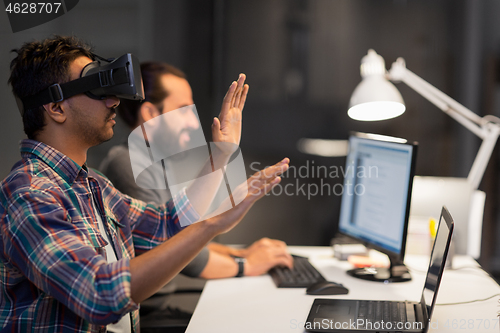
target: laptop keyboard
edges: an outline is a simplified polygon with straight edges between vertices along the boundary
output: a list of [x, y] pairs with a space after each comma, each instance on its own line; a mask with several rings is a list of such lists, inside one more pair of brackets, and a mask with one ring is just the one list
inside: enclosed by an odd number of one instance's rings
[[306, 288], [315, 283], [325, 281], [325, 279], [308, 260], [308, 258], [293, 255], [294, 261], [294, 267], [291, 271], [288, 267], [276, 267], [270, 270], [269, 273], [278, 288]]
[[359, 301], [358, 315], [358, 319], [362, 319], [364, 323], [365, 322], [379, 322], [383, 320], [385, 322], [392, 322], [394, 326], [397, 323], [405, 323], [407, 319], [406, 316], [406, 302], [380, 301]]

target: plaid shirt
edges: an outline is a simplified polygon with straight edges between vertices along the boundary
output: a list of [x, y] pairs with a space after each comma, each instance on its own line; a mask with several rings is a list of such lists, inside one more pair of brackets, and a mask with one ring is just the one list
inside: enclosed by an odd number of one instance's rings
[[[21, 145], [22, 160], [15, 164], [10, 174], [0, 185], [0, 332], [92, 332], [105, 331], [105, 325], [117, 321], [130, 311], [134, 330], [138, 329], [138, 305], [131, 299], [129, 262], [131, 258], [158, 245], [181, 230], [179, 223], [179, 214], [184, 214], [189, 220], [196, 221], [199, 217], [183, 192], [162, 206], [145, 203], [122, 194], [101, 174], [78, 165], [69, 158], [48, 145], [32, 140], [22, 140]], [[107, 242], [99, 230], [95, 214], [100, 214], [112, 240], [119, 261], [107, 264], [104, 249]], [[96, 202], [98, 213], [92, 208], [92, 196]]]

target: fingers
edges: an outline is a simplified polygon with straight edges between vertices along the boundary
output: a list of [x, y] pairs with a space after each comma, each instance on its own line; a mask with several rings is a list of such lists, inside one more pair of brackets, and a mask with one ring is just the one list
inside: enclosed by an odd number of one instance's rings
[[249, 89], [249, 85], [247, 84], [245, 84], [243, 88], [243, 90], [241, 94], [241, 97], [239, 103], [235, 106], [238, 107], [242, 112], [245, 104]]
[[247, 180], [247, 183], [243, 183], [237, 188], [244, 187], [245, 197], [235, 208], [239, 210], [246, 211], [258, 200], [271, 191], [273, 187], [277, 185], [282, 179], [278, 176], [288, 169], [289, 158], [286, 158], [278, 163], [255, 174]]
[[[219, 133], [220, 129], [220, 122], [218, 118], [216, 117], [215, 116], [213, 121], [212, 128], [212, 136], [217, 135]], [[217, 141], [215, 137], [214, 140], [215, 141]]]
[[263, 170], [258, 172], [251, 177], [250, 177], [249, 181], [251, 185], [258, 187], [271, 182], [276, 181], [276, 179], [280, 179], [280, 175], [288, 169], [288, 164], [285, 164], [281, 166], [274, 166]]
[[245, 89], [244, 88], [249, 85], [244, 85], [244, 83], [246, 79], [246, 75], [242, 73], [239, 76], [237, 83], [237, 87], [230, 105], [232, 107], [239, 107], [241, 99], [242, 99], [242, 95]]
[[252, 246], [259, 247], [275, 247], [287, 250], [287, 246], [285, 242], [280, 240], [267, 238], [268, 237], [264, 237], [253, 243]]
[[293, 259], [290, 254], [286, 251], [278, 247], [270, 246], [269, 244], [266, 246], [260, 247], [249, 252], [246, 257], [247, 258], [248, 268], [245, 272], [246, 275], [260, 275], [266, 273], [270, 269], [276, 266], [285, 266], [291, 269], [293, 268]]
[[266, 194], [271, 191], [273, 187], [277, 185], [281, 180], [281, 178], [279, 177], [275, 177], [274, 179], [265, 181], [257, 180], [251, 183], [249, 189], [248, 193], [251, 198], [255, 201], [261, 198]]
[[237, 88], [237, 82], [233, 81], [230, 86], [223, 100], [221, 111], [219, 117], [219, 118], [223, 118], [228, 111], [232, 106], [232, 104], [234, 99], [234, 95]]
[[293, 257], [289, 254], [287, 249], [284, 249], [280, 247], [273, 247], [272, 250], [272, 255], [271, 255], [274, 260], [274, 266], [280, 265], [285, 266], [291, 269], [293, 268]]
[[269, 241], [271, 241], [273, 245], [282, 249], [288, 250], [287, 249], [287, 245], [284, 241], [272, 239]]
[[293, 258], [290, 254], [286, 254], [286, 255], [279, 256], [278, 259], [279, 260], [278, 265], [282, 265], [288, 267], [289, 269], [293, 269]]
[[258, 199], [269, 192], [269, 191], [281, 181], [280, 175], [288, 169], [289, 165], [288, 165], [290, 159], [286, 158], [274, 165], [256, 173], [248, 180], [249, 186], [248, 193]]
[[246, 75], [242, 73], [239, 76], [237, 81], [233, 81], [230, 86], [223, 100], [223, 103], [220, 114], [220, 118], [224, 117], [227, 112], [232, 108], [235, 107], [240, 109], [240, 111], [243, 109], [246, 99], [248, 93], [249, 87], [248, 85], [244, 83], [246, 79]]
[[272, 166], [266, 168], [256, 173], [252, 176], [256, 179], [260, 179], [264, 180], [274, 178], [285, 172], [288, 169], [290, 160], [288, 158], [284, 158], [283, 160], [279, 162]]
[[279, 266], [285, 266], [291, 269], [293, 269], [293, 258], [288, 252], [280, 251], [274, 251], [274, 252], [271, 256], [271, 261], [272, 267]]

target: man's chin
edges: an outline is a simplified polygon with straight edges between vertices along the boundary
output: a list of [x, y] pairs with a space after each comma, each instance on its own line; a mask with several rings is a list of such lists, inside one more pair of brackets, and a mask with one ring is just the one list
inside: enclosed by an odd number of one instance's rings
[[96, 145], [102, 144], [102, 143], [110, 141], [113, 137], [114, 136], [114, 132], [113, 129], [109, 129], [111, 130], [105, 135], [99, 136], [99, 141]]
[[[114, 135], [114, 132], [113, 127], [110, 131], [110, 133], [105, 139], [103, 142], [106, 142], [112, 139]], [[114, 128], [114, 125], [113, 126]]]
[[111, 140], [113, 136], [110, 137], [102, 141], [101, 143], [103, 143], [107, 142]]

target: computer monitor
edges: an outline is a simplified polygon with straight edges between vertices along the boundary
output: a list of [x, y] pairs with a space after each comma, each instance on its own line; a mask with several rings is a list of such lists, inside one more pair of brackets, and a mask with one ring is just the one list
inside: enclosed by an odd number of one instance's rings
[[406, 241], [412, 187], [417, 149], [417, 143], [408, 143], [403, 139], [363, 133], [351, 133], [349, 140], [349, 148], [346, 163], [343, 194], [342, 194], [339, 225], [339, 232], [352, 238], [369, 247], [388, 255], [390, 262], [390, 268], [359, 268], [348, 271], [349, 275], [368, 280], [386, 282], [399, 282], [411, 280], [411, 276], [403, 263]]

